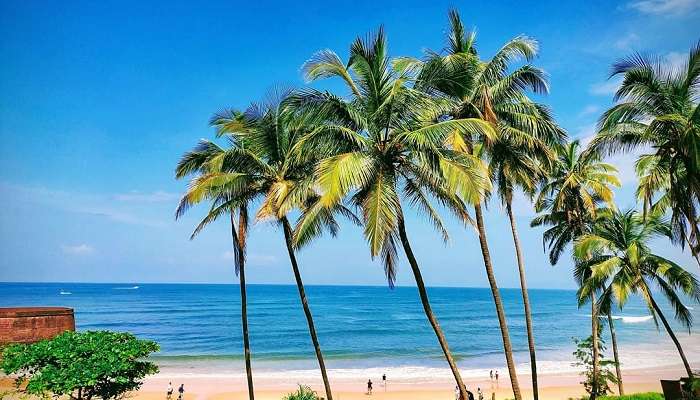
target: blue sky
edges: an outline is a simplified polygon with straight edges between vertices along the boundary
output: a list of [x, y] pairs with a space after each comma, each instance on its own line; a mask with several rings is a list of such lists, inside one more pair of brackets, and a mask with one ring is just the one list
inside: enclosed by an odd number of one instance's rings
[[[176, 223], [172, 214], [185, 183], [173, 180], [175, 160], [200, 138], [213, 136], [206, 123], [211, 114], [222, 107], [241, 107], [261, 97], [275, 84], [301, 86], [300, 65], [316, 51], [329, 47], [344, 56], [353, 38], [385, 25], [391, 56], [420, 55], [423, 49], [441, 49], [445, 37], [447, 9], [457, 6], [466, 25], [477, 28], [481, 56], [490, 57], [506, 40], [522, 33], [538, 39], [542, 51], [535, 63], [550, 75], [551, 94], [543, 99], [572, 137], [589, 138], [598, 115], [611, 104], [616, 82], [607, 80], [611, 63], [633, 51], [658, 54], [673, 64], [681, 63], [688, 49], [700, 38], [700, 0], [649, 0], [570, 2], [549, 1], [491, 2], [406, 1], [398, 2], [356, 1], [343, 4], [311, 1], [289, 5], [282, 2], [110, 2], [0, 1], [0, 197], [0, 281], [234, 282], [226, 223], [220, 222], [191, 242], [187, 238], [203, 209], [196, 209]], [[427, 223], [411, 216], [408, 230], [428, 285], [457, 286], [486, 286], [476, 235], [451, 223], [452, 242], [445, 247]], [[359, 229], [347, 225], [338, 238], [323, 238], [300, 253], [301, 269], [307, 284], [386, 284], [379, 264], [371, 261]], [[249, 280], [254, 283], [293, 283], [282, 239], [282, 232], [268, 223], [254, 227], [250, 240]], [[533, 213], [524, 200], [517, 207], [530, 287], [573, 287], [570, 262], [566, 258], [556, 267], [549, 266], [541, 246], [541, 231], [528, 228]], [[499, 284], [505, 288], [518, 285], [508, 221], [495, 202], [488, 211], [487, 227]], [[621, 207], [634, 206], [633, 154], [613, 158], [619, 165], [624, 186], [616, 196]], [[694, 268], [690, 256], [662, 242], [658, 251]], [[402, 264], [397, 283], [414, 284], [409, 270]], [[322, 87], [339, 88], [323, 82]]]

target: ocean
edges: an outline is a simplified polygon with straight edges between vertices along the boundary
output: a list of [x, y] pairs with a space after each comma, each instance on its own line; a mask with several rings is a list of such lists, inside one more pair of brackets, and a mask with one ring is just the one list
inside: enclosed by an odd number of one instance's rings
[[[131, 332], [137, 336], [158, 342], [162, 350], [152, 357], [165, 372], [185, 370], [192, 374], [215, 372], [224, 374], [242, 374], [242, 339], [241, 335], [239, 289], [238, 285], [165, 284], [0, 283], [0, 306], [65, 306], [74, 308], [77, 330], [111, 330]], [[424, 375], [449, 374], [437, 341], [425, 317], [416, 288], [406, 287], [307, 286], [307, 293], [321, 345], [329, 367], [336, 376], [372, 369], [388, 370], [418, 379]], [[299, 374], [316, 369], [315, 357], [295, 285], [248, 285], [249, 327], [254, 366], [269, 373]], [[505, 373], [501, 337], [490, 292], [488, 288], [451, 288], [435, 287], [428, 290], [433, 309], [447, 337], [450, 347], [465, 375], [486, 374], [489, 369], [500, 369]], [[574, 290], [535, 290], [530, 291], [540, 371], [561, 371], [572, 368], [573, 337], [581, 338], [590, 335], [590, 307], [577, 309]], [[638, 299], [632, 299], [624, 309], [614, 313], [618, 339], [623, 349], [634, 349], [633, 367], [678, 364], [679, 360], [665, 331], [657, 329], [646, 308]], [[524, 317], [519, 289], [501, 289], [518, 368], [528, 372], [528, 355]], [[674, 322], [677, 335], [691, 347], [685, 351], [692, 359], [700, 353], [699, 329], [694, 327], [691, 335]], [[671, 320], [674, 312], [660, 300]], [[696, 306], [693, 311], [696, 322], [700, 316]], [[604, 339], [610, 336], [606, 329]]]

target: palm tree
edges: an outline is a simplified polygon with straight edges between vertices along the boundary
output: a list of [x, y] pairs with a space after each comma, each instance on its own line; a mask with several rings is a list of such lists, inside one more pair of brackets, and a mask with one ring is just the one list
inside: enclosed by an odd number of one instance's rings
[[[313, 127], [309, 124], [311, 120], [297, 114], [285, 112], [283, 102], [289, 91], [280, 91], [271, 95], [266, 103], [252, 105], [244, 112], [229, 110], [219, 113], [212, 118], [212, 123], [217, 129], [219, 135], [225, 135], [231, 145], [207, 163], [212, 167], [196, 177], [181, 202], [178, 212], [183, 212], [192, 205], [208, 199], [210, 192], [225, 192], [224, 202], [217, 202], [209, 215], [216, 215], [225, 211], [227, 207], [258, 201], [262, 203], [255, 216], [256, 221], [270, 220], [281, 226], [303, 309], [323, 380], [327, 399], [332, 400], [332, 393], [314, 323], [296, 257], [293, 229], [287, 215], [296, 208], [304, 212], [309, 209], [315, 209], [313, 216], [307, 216], [307, 224], [317, 227], [314, 233], [318, 234], [327, 228], [332, 235], [337, 232], [336, 213], [352, 216], [342, 205], [320, 208], [315, 206], [318, 196], [314, 189], [313, 172], [321, 151], [296, 153], [295, 149], [301, 138], [308, 134]], [[216, 146], [206, 140], [201, 146]]]
[[[599, 155], [593, 152], [579, 152], [579, 141], [574, 141], [564, 146], [556, 146], [559, 157], [550, 174], [549, 180], [543, 186], [535, 203], [537, 211], [541, 213], [531, 222], [531, 226], [552, 226], [543, 233], [543, 243], [550, 248], [549, 257], [552, 265], [556, 264], [560, 256], [568, 244], [573, 242], [579, 237], [589, 232], [598, 214], [601, 203], [614, 207], [612, 186], [621, 186], [615, 174], [616, 170], [612, 165], [601, 162]], [[593, 355], [593, 374], [597, 377], [598, 365], [598, 312], [596, 306], [596, 290], [591, 290], [588, 294], [591, 300], [591, 319]], [[593, 400], [597, 395], [596, 382], [594, 379], [592, 394]]]
[[349, 61], [344, 64], [332, 50], [317, 52], [303, 67], [307, 80], [338, 76], [347, 84], [350, 94], [349, 99], [314, 90], [301, 91], [292, 102], [297, 109], [310, 111], [325, 121], [326, 130], [309, 135], [307, 140], [334, 148], [335, 155], [321, 161], [317, 170], [318, 182], [323, 192], [322, 202], [328, 205], [335, 204], [350, 195], [350, 202], [362, 211], [364, 231], [372, 257], [381, 256], [389, 284], [393, 286], [397, 265], [397, 241], [401, 244], [412, 270], [425, 313], [435, 333], [461, 393], [466, 398], [466, 389], [439, 323], [432, 310], [419, 265], [411, 247], [406, 228], [403, 200], [427, 217], [446, 241], [448, 234], [440, 217], [429, 201], [429, 197], [435, 198], [465, 222], [469, 220], [463, 201], [453, 194], [457, 192], [468, 201], [475, 201], [488, 186], [485, 167], [476, 157], [446, 149], [442, 146], [448, 135], [456, 131], [464, 133], [478, 131], [485, 135], [493, 134], [491, 127], [478, 119], [439, 119], [444, 113], [444, 104], [406, 86], [408, 76], [391, 68], [387, 55], [385, 35], [381, 27], [375, 35], [355, 40], [351, 47]]
[[[466, 33], [456, 10], [449, 13], [450, 30], [446, 56], [430, 51], [424, 61], [407, 58], [397, 60], [396, 65], [410, 72], [416, 72], [415, 88], [448, 100], [452, 103], [447, 117], [456, 119], [469, 118], [479, 119], [493, 126], [497, 134], [493, 136], [455, 133], [448, 138], [447, 146], [451, 149], [489, 160], [491, 174], [499, 185], [499, 195], [509, 211], [514, 186], [530, 185], [518, 179], [529, 170], [539, 169], [537, 157], [530, 157], [535, 154], [546, 160], [552, 156], [549, 145], [560, 141], [564, 136], [563, 131], [557, 127], [546, 108], [529, 100], [524, 93], [527, 88], [537, 93], [546, 93], [547, 87], [543, 71], [528, 64], [509, 72], [510, 62], [523, 58], [529, 62], [537, 53], [537, 43], [528, 37], [518, 37], [505, 44], [492, 59], [485, 62], [480, 60], [475, 46], [475, 33]], [[482, 203], [488, 199], [484, 195], [474, 206], [482, 255], [497, 312], [508, 369], [515, 398], [521, 399], [505, 314], [493, 270], [483, 218]], [[534, 395], [538, 398], [536, 360], [530, 308], [524, 271], [524, 264], [514, 219], [510, 211], [510, 219], [518, 261], [523, 297], [525, 303]], [[512, 163], [517, 155], [526, 155], [522, 162]]]
[[[672, 193], [671, 188], [671, 180], [669, 170], [668, 159], [659, 156], [655, 154], [644, 154], [639, 156], [635, 166], [636, 172], [639, 178], [637, 193], [638, 199], [642, 202], [644, 215], [649, 212], [657, 212], [664, 213], [672, 209], [672, 215], [679, 216], [674, 210], [679, 209], [674, 206], [675, 199], [682, 194], [689, 198], [690, 194], [687, 192], [689, 185], [682, 183], [687, 181], [687, 173], [682, 165], [677, 166], [674, 178], [678, 183]], [[683, 246], [687, 244], [692, 253], [693, 246], [691, 238], [679, 231], [679, 225], [675, 223], [676, 229], [672, 238], [672, 242]], [[700, 265], [700, 259], [695, 252], [693, 255], [699, 267]]]
[[[611, 337], [616, 374], [616, 378], [618, 389], [618, 395], [624, 395], [623, 383], [616, 336], [613, 319], [611, 314], [612, 310], [612, 305], [609, 300], [604, 303], [598, 305], [599, 316], [598, 320], [600, 323], [600, 314], [606, 315]], [[587, 280], [591, 279], [592, 270], [582, 263], [577, 263], [574, 273], [580, 288], [584, 285]], [[606, 209], [598, 211], [596, 220], [608, 217], [610, 209]], [[585, 304], [588, 300], [595, 301], [594, 295], [589, 297], [578, 297], [579, 305]], [[604, 286], [605, 282], [600, 282], [597, 293], [605, 289]]]
[[[247, 204], [230, 202], [230, 198], [225, 188], [210, 186], [197, 179], [193, 179], [191, 189], [198, 190], [207, 193], [203, 196], [212, 201], [212, 205], [208, 213], [195, 229], [189, 240], [194, 239], [201, 230], [209, 223], [228, 213], [230, 218], [234, 265], [235, 274], [239, 277], [239, 282], [241, 301], [241, 316], [244, 353], [249, 399], [254, 400], [254, 391], [252, 375], [251, 356], [248, 327], [246, 283], [245, 276], [245, 261], [246, 243], [248, 228], [248, 217]], [[180, 179], [193, 174], [203, 175], [216, 172], [215, 160], [223, 154], [224, 150], [212, 142], [203, 141], [191, 151], [186, 153], [180, 160], [176, 168], [176, 178]], [[176, 212], [176, 219], [180, 218], [187, 209], [187, 200], [183, 197]], [[234, 215], [238, 212], [238, 222], [237, 224]], [[200, 187], [193, 187], [196, 185], [203, 185]]]
[[662, 58], [652, 58], [636, 54], [613, 65], [612, 76], [623, 75], [624, 79], [615, 96], [617, 104], [604, 113], [599, 122], [599, 131], [591, 145], [596, 151], [611, 153], [643, 146], [652, 146], [658, 165], [667, 177], [663, 185], [652, 185], [647, 193], [649, 200], [656, 191], [666, 198], [672, 214], [671, 221], [681, 244], [687, 243], [700, 266], [700, 232], [698, 216], [698, 203], [700, 199], [700, 109], [698, 102], [700, 95], [700, 41], [689, 52], [686, 64], [677, 69], [665, 64]]
[[700, 284], [696, 278], [677, 264], [654, 253], [648, 243], [656, 237], [671, 237], [672, 231], [670, 224], [659, 213], [649, 214], [645, 217], [632, 210], [626, 212], [612, 211], [607, 218], [600, 218], [594, 225], [592, 232], [579, 238], [574, 247], [574, 252], [577, 259], [581, 260], [580, 267], [590, 269], [590, 279], [586, 280], [579, 290], [579, 299], [586, 297], [604, 282], [608, 281], [598, 303], [603, 305], [614, 297], [619, 307], [623, 307], [630, 295], [638, 293], [646, 303], [655, 321], [659, 318], [676, 347], [689, 377], [693, 377], [692, 371], [680, 344], [655, 298], [656, 294], [650, 288], [655, 285], [674, 308], [676, 320], [689, 329], [692, 325], [692, 316], [676, 292], [680, 292], [700, 303]]

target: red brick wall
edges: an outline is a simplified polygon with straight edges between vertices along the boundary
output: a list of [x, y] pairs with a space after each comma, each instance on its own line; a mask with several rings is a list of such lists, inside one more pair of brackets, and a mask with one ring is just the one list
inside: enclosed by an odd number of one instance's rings
[[67, 330], [75, 330], [75, 323], [73, 309], [61, 307], [27, 307], [23, 308], [0, 308], [0, 343], [8, 343], [12, 342], [29, 343], [51, 338]]

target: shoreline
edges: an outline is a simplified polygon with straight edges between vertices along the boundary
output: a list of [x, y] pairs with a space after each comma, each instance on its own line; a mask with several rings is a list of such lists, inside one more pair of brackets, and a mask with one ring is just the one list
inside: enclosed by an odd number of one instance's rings
[[[158, 400], [165, 399], [165, 389], [171, 380], [175, 388], [184, 382], [186, 393], [185, 400], [231, 400], [246, 399], [248, 396], [245, 375], [236, 377], [175, 375], [163, 376], [159, 375], [147, 378], [140, 391], [134, 393], [129, 397], [139, 400]], [[346, 380], [331, 380], [335, 399], [347, 399], [351, 400], [375, 398], [389, 400], [409, 399], [414, 400], [444, 399], [449, 400], [454, 398], [454, 383], [451, 379], [420, 382], [399, 381], [388, 379], [386, 390], [379, 376], [373, 379], [374, 393], [370, 396], [366, 394], [366, 379]], [[623, 380], [626, 394], [652, 391], [661, 392], [660, 379], [677, 379], [685, 373], [681, 363], [672, 366], [623, 370]], [[581, 376], [574, 373], [545, 373], [538, 376], [540, 399], [545, 400], [562, 400], [583, 396], [585, 392], [580, 382]], [[507, 371], [502, 371], [499, 382], [470, 378], [464, 379], [467, 388], [476, 394], [476, 389], [481, 387], [485, 400], [490, 400], [493, 392], [495, 400], [513, 398]], [[299, 384], [289, 381], [282, 381], [268, 377], [253, 375], [256, 397], [260, 399], [280, 399], [297, 388]], [[524, 398], [531, 398], [531, 382], [529, 374], [518, 374], [519, 382]], [[301, 383], [310, 387], [322, 396], [323, 388], [319, 372], [319, 378]], [[612, 389], [617, 393], [617, 386]]]

